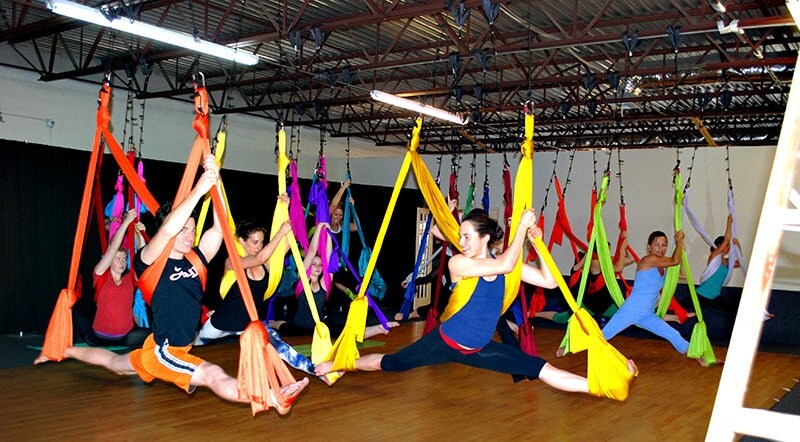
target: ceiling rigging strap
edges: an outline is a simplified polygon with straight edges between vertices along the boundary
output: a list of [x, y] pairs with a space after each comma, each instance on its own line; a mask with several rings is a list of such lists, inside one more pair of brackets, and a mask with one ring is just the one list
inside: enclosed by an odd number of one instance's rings
[[490, 208], [490, 185], [488, 177], [488, 173], [490, 162], [488, 157], [488, 153], [484, 152], [484, 184], [482, 200], [482, 206], [484, 211], [488, 213]]
[[477, 155], [474, 151], [472, 161], [470, 164], [470, 180], [468, 189], [467, 194], [467, 198], [465, 204], [464, 213], [468, 213], [471, 211], [474, 199], [475, 183], [475, 178], [476, 156]]
[[569, 185], [571, 181], [571, 173], [574, 162], [575, 152], [574, 150], [570, 152], [569, 161], [569, 165], [567, 173], [561, 193], [561, 197], [562, 199], [566, 197], [566, 192]]
[[556, 175], [557, 167], [558, 157], [560, 150], [556, 150], [556, 151], [553, 161], [553, 167], [548, 183], [546, 187], [544, 196], [543, 203], [539, 212], [539, 218], [542, 218], [548, 203], [548, 199], [550, 191]]

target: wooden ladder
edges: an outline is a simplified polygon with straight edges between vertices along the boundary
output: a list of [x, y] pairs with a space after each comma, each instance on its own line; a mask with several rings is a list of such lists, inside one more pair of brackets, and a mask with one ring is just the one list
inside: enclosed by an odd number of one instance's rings
[[[784, 230], [796, 230], [800, 224], [800, 196], [792, 189], [800, 157], [800, 66], [796, 66], [788, 99], [782, 127], [758, 225], [748, 271], [719, 386], [705, 441], [731, 441], [739, 434], [748, 435], [782, 441], [800, 440], [800, 416], [766, 410], [747, 408], [743, 405], [762, 330], [765, 312], [769, 301], [776, 263]], [[788, 0], [787, 5], [794, 3], [798, 7], [798, 0]], [[795, 208], [786, 208], [790, 200]], [[800, 15], [795, 15], [795, 21], [800, 20]]]

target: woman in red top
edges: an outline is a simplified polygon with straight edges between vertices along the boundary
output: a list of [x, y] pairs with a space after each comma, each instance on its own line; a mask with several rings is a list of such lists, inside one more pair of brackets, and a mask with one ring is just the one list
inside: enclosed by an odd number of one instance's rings
[[[126, 212], [120, 226], [113, 236], [104, 255], [94, 268], [93, 275], [93, 283], [95, 290], [96, 311], [91, 328], [84, 324], [85, 319], [77, 317], [78, 327], [85, 342], [92, 346], [103, 346], [122, 345], [136, 347], [141, 346], [149, 333], [149, 329], [137, 327], [133, 313], [135, 286], [133, 272], [129, 271], [127, 251], [121, 246], [129, 225], [136, 219], [135, 209]], [[138, 222], [135, 226], [137, 236], [145, 227]]]

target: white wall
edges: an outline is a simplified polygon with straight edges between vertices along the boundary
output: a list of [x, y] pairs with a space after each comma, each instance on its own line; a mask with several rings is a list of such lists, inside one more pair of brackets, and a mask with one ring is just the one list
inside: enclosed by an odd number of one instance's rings
[[[67, 80], [42, 84], [33, 73], [0, 67], [0, 110], [4, 119], [0, 126], [0, 138], [87, 150], [91, 148], [98, 87], [92, 84]], [[643, 255], [647, 236], [652, 230], [672, 231], [672, 170], [677, 159], [674, 149], [624, 151], [623, 179], [631, 245]], [[774, 154], [774, 147], [734, 147], [730, 149], [731, 173], [735, 192], [739, 238], [747, 257], [751, 249]], [[144, 157], [175, 162], [184, 162], [194, 136], [191, 126], [192, 112], [190, 103], [166, 99], [148, 100], [145, 121]], [[692, 174], [691, 207], [711, 236], [722, 234], [727, 214], [726, 197], [725, 148], [698, 149]], [[275, 125], [273, 121], [241, 115], [230, 115], [229, 120], [229, 139], [225, 167], [245, 171], [274, 174], [275, 165], [273, 156]], [[405, 149], [375, 147], [363, 140], [351, 140], [351, 167], [355, 183], [383, 186], [393, 186]], [[594, 170], [591, 152], [577, 152], [565, 201], [575, 232], [583, 236], [589, 213], [589, 200]], [[800, 291], [800, 235], [788, 232], [784, 237], [775, 278], [775, 288]], [[535, 155], [534, 207], [540, 209], [553, 166], [554, 152], [542, 152]], [[303, 128], [301, 137], [303, 155], [300, 159], [300, 176], [311, 177], [319, 144], [318, 130]], [[612, 180], [604, 217], [609, 238], [616, 238], [619, 194], [616, 154], [612, 163]], [[330, 182], [340, 181], [344, 173], [344, 140], [327, 137], [326, 145]], [[708, 248], [684, 219], [687, 232], [687, 251], [696, 279], [704, 267]], [[492, 207], [502, 205], [502, 155], [491, 154], [489, 174]], [[117, 91], [112, 110], [112, 127], [122, 128], [124, 119], [124, 95]], [[565, 274], [573, 258], [567, 248], [555, 246], [554, 255]], [[462, 169], [459, 191], [466, 197], [471, 154], [461, 159]], [[483, 156], [478, 156], [476, 206], [480, 201], [484, 170]], [[566, 177], [569, 155], [565, 152], [558, 155], [557, 171], [562, 180]], [[553, 188], [546, 213], [548, 233], [555, 213], [556, 196]], [[687, 177], [691, 149], [682, 149], [681, 154], [683, 173]], [[605, 168], [607, 153], [597, 151], [599, 169]], [[435, 175], [435, 156], [425, 156], [426, 163]], [[446, 179], [450, 158], [445, 156], [442, 174]], [[744, 278], [737, 273], [731, 285], [741, 286]], [[509, 155], [513, 175], [518, 159]], [[212, 127], [216, 128], [220, 118], [212, 115]], [[624, 276], [633, 278], [633, 269], [628, 267]], [[408, 178], [406, 186], [415, 187], [414, 178]], [[52, 120], [55, 124], [49, 129], [45, 120]], [[120, 138], [121, 129], [113, 131]], [[360, 200], [361, 207], [370, 204]]]

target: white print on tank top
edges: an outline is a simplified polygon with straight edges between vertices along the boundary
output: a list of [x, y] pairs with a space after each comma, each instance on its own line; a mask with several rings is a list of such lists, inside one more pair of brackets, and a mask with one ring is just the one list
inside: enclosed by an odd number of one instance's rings
[[168, 277], [172, 281], [176, 281], [180, 279], [186, 279], [197, 278], [198, 274], [194, 267], [190, 267], [187, 271], [182, 270], [180, 267], [175, 266], [173, 273]]

